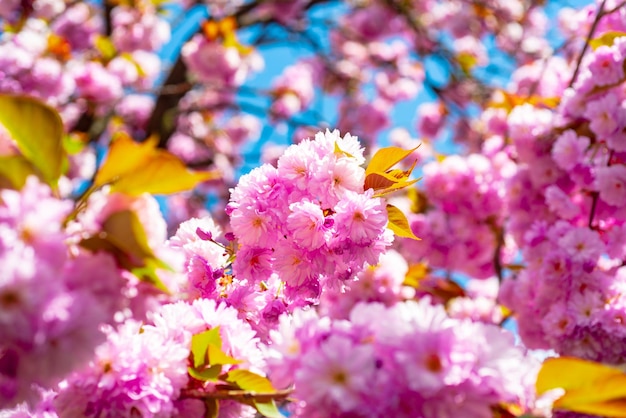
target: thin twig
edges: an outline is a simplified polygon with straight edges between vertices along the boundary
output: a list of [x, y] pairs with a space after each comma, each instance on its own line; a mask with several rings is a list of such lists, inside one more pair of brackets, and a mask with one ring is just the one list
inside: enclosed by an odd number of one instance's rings
[[572, 87], [575, 81], [580, 70], [580, 67], [585, 54], [589, 46], [589, 44], [593, 36], [602, 17], [604, 16], [603, 11], [607, 0], [603, 0], [600, 6], [587, 36], [582, 50], [578, 58], [576, 66], [568, 87]]

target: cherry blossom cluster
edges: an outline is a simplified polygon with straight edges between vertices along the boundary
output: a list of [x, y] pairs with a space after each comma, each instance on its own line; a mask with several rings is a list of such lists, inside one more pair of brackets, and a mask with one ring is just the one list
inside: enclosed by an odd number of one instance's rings
[[443, 307], [431, 305], [427, 297], [418, 302], [410, 301], [387, 307], [380, 303], [359, 303], [351, 310], [349, 319], [335, 320], [319, 316], [313, 311], [297, 311], [292, 317], [282, 316], [278, 330], [273, 332], [267, 360], [270, 378], [279, 386], [295, 385], [293, 415], [297, 417], [345, 417], [360, 416], [433, 417], [456, 416], [459, 410], [472, 417], [492, 417], [494, 409], [500, 404], [514, 405], [523, 411], [532, 403], [533, 391], [532, 387], [538, 364], [520, 347], [516, 346], [512, 335], [496, 326], [449, 318]]
[[300, 304], [317, 300], [323, 288], [340, 286], [362, 270], [366, 264], [376, 265], [380, 256], [391, 243], [394, 235], [387, 228], [387, 215], [384, 200], [373, 196], [373, 189], [363, 190], [365, 177], [363, 151], [356, 137], [347, 134], [343, 137], [336, 131], [317, 134], [313, 140], [305, 140], [288, 148], [278, 160], [277, 167], [266, 164], [243, 176], [231, 194], [230, 202], [227, 208], [233, 233], [239, 244], [238, 254], [233, 264], [233, 271], [239, 280], [246, 280], [250, 286], [259, 283], [276, 273], [285, 284], [285, 292], [290, 303]]
[[[96, 106], [101, 112], [108, 112], [122, 97], [125, 88], [143, 89], [150, 88], [160, 70], [160, 61], [155, 52], [170, 39], [170, 24], [157, 14], [157, 9], [148, 3], [141, 9], [122, 5], [114, 7], [110, 17], [111, 31], [110, 38], [104, 38], [102, 34], [104, 23], [94, 6], [82, 2], [68, 5], [63, 1], [53, 2], [44, 8], [45, 1], [34, 1], [33, 14], [27, 16], [23, 27], [16, 33], [4, 32], [0, 45], [2, 52], [2, 73], [0, 91], [27, 94], [39, 97], [60, 108], [67, 124], [71, 127], [88, 106]], [[21, 10], [18, 1], [13, 12]]]
[[[254, 332], [248, 325], [237, 318], [237, 313], [234, 309], [210, 300], [199, 299], [191, 303], [180, 302], [161, 306], [154, 313], [152, 321], [146, 325], [131, 318], [117, 327], [105, 327], [106, 341], [97, 348], [95, 356], [91, 361], [71, 374], [53, 391], [42, 392], [42, 402], [33, 409], [28, 409], [24, 404], [15, 410], [15, 414], [54, 414], [60, 416], [127, 416], [138, 413], [143, 416], [176, 417], [205, 417], [204, 401], [189, 394], [201, 387], [200, 382], [189, 376], [188, 371], [192, 336], [205, 331], [219, 328], [224, 352], [240, 361], [239, 365], [223, 366], [224, 371], [246, 368], [262, 374], [265, 367], [264, 357]], [[254, 417], [254, 408], [229, 400], [221, 400], [218, 405], [223, 416]], [[215, 389], [207, 386], [202, 389], [209, 393]]]
[[96, 347], [106, 339], [98, 326], [114, 322], [114, 315], [124, 307], [125, 299], [122, 293], [127, 283], [112, 257], [103, 253], [94, 254], [77, 248], [69, 248], [66, 241], [70, 238], [62, 224], [72, 207], [72, 202], [52, 197], [49, 188], [31, 177], [21, 192], [7, 189], [0, 190], [0, 259], [3, 267], [0, 276], [0, 325], [3, 331], [0, 343], [0, 408], [6, 408], [25, 400], [33, 401], [40, 395], [36, 387], [51, 388], [60, 382], [68, 373], [85, 364], [90, 360]]
[[365, 176], [363, 151], [357, 139], [349, 134], [341, 137], [338, 131], [327, 131], [288, 148], [278, 160], [277, 167], [266, 164], [243, 176], [232, 191], [227, 210], [232, 231], [222, 240], [222, 229], [210, 217], [185, 221], [169, 242], [170, 247], [182, 249], [189, 283], [183, 291], [189, 299], [200, 297], [228, 301], [263, 337], [275, 325], [279, 315], [295, 307], [317, 303], [323, 291], [339, 291], [368, 265], [374, 266], [394, 238], [387, 228], [387, 213], [383, 199], [373, 196], [373, 190], [363, 190]]
[[[431, 267], [461, 272], [475, 278], [489, 278], [495, 274], [493, 261], [503, 225], [503, 215], [505, 208], [505, 183], [515, 171], [515, 165], [504, 152], [494, 152], [493, 155], [472, 154], [465, 158], [457, 155], [450, 156], [439, 162], [431, 162], [424, 166], [423, 171], [424, 175], [421, 189], [427, 201], [424, 213], [412, 215], [411, 220], [412, 230], [423, 240], [413, 243], [406, 243], [412, 251], [407, 251], [406, 257], [415, 262], [426, 260]], [[511, 258], [511, 251], [503, 257]]]
[[[521, 248], [525, 269], [513, 280], [505, 281], [500, 298], [517, 313], [521, 335], [524, 343], [533, 348], [551, 348], [562, 354], [613, 363], [621, 363], [626, 356], [621, 348], [625, 337], [620, 330], [626, 312], [622, 301], [623, 251], [623, 219], [626, 206], [624, 144], [624, 98], [622, 84], [626, 78], [623, 67], [626, 38], [618, 37], [605, 45], [601, 45], [583, 58], [577, 79], [568, 88], [567, 81], [550, 85], [551, 91], [545, 88], [551, 77], [545, 80], [536, 73], [525, 73], [525, 80], [512, 86], [522, 89], [533, 81], [541, 95], [538, 104], [525, 104], [514, 107], [507, 116], [508, 134], [512, 142], [507, 151], [517, 163], [517, 171], [508, 182], [507, 189], [509, 216], [508, 230]], [[553, 111], [546, 105], [550, 99], [549, 93], [562, 97], [559, 107]], [[547, 65], [553, 69], [563, 65], [561, 60]]]

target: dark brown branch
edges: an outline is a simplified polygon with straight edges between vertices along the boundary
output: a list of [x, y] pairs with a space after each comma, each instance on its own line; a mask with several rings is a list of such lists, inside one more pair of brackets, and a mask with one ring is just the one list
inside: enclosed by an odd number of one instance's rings
[[[155, 107], [147, 123], [147, 135], [157, 134], [159, 138], [159, 147], [165, 147], [170, 137], [174, 131], [175, 123], [171, 120], [167, 120], [167, 115], [171, 109], [175, 109], [182, 98], [191, 88], [191, 84], [185, 84], [187, 68], [182, 59], [180, 55], [172, 68], [160, 91], [155, 104]], [[170, 87], [173, 86], [182, 86], [176, 91], [172, 93]]]
[[[588, 221], [588, 226], [590, 229], [594, 229], [593, 222], [595, 217], [595, 213], [597, 208], [597, 204], [599, 199], [599, 192], [595, 191], [592, 194], [592, 204]], [[610, 166], [614, 155], [614, 151], [612, 149], [609, 155], [607, 163], [607, 167]]]
[[113, 28], [112, 25], [112, 18], [111, 20], [112, 11], [114, 7], [113, 3], [109, 0], [105, 0], [103, 9], [105, 26], [105, 35], [109, 37], [112, 33]]
[[605, 4], [607, 0], [603, 0], [600, 6], [587, 36], [582, 50], [578, 58], [574, 72], [569, 84], [568, 87], [572, 87], [575, 81], [580, 70], [580, 66], [589, 46], [589, 44], [594, 34], [601, 19], [604, 15], [603, 11]]
[[[175, 129], [175, 121], [168, 120], [168, 116], [173, 114], [173, 110], [177, 108], [180, 101], [184, 96], [192, 87], [190, 84], [186, 85], [186, 77], [187, 69], [180, 54], [176, 61], [161, 88], [159, 91], [153, 112], [148, 120], [147, 129], [147, 136], [153, 134], [157, 134], [159, 138], [159, 146], [164, 148]], [[238, 27], [249, 26], [258, 23], [268, 22], [265, 20], [261, 20], [256, 18], [252, 12], [262, 1], [257, 1], [246, 4], [238, 9], [234, 16], [237, 21]], [[312, 0], [304, 8], [305, 11], [317, 4], [326, 2], [329, 0]], [[177, 86], [177, 90], [173, 92], [171, 86]]]

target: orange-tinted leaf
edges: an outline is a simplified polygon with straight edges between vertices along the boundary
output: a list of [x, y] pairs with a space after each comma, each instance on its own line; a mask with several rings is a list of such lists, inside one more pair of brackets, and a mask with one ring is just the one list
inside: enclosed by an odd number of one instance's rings
[[398, 163], [412, 154], [419, 146], [409, 150], [407, 150], [397, 147], [388, 147], [378, 150], [372, 158], [366, 170], [366, 176], [371, 173], [378, 173], [385, 172]]
[[538, 395], [550, 390], [560, 388], [566, 392], [563, 396], [555, 401], [554, 408], [595, 415], [614, 417], [626, 417], [626, 374], [620, 369], [602, 364], [572, 357], [559, 357], [546, 359], [537, 377], [536, 388]]
[[216, 172], [196, 172], [188, 169], [182, 161], [172, 154], [164, 150], [156, 148], [157, 141], [154, 137], [142, 143], [137, 143], [125, 134], [118, 134], [112, 143], [105, 161], [98, 171], [95, 180], [95, 186], [100, 187], [110, 183], [112, 191], [116, 191], [131, 195], [138, 195], [144, 193], [162, 194], [178, 192], [191, 189], [201, 182], [220, 177]]
[[123, 176], [132, 174], [135, 169], [142, 166], [149, 159], [152, 152], [156, 145], [156, 140], [152, 138], [142, 143], [137, 143], [125, 134], [121, 133], [115, 135], [109, 147], [108, 153], [101, 167], [99, 168], [94, 181], [96, 187], [100, 187], [118, 180]]
[[420, 238], [416, 237], [412, 231], [409, 224], [407, 219], [401, 210], [396, 207], [392, 205], [388, 204], [387, 206], [388, 220], [389, 218], [388, 226], [396, 235], [401, 237], [414, 239], [415, 240], [420, 240]]
[[117, 191], [131, 195], [135, 195], [143, 193], [160, 194], [169, 194], [191, 189], [201, 182], [219, 178], [219, 175], [215, 172], [197, 172], [189, 170], [182, 161], [172, 154], [164, 152], [160, 152], [148, 160], [139, 170], [132, 174], [121, 178], [111, 186], [111, 191]]
[[424, 262], [419, 263], [411, 264], [405, 276], [404, 285], [409, 286], [414, 288], [418, 288], [422, 280], [425, 279], [430, 271], [428, 264]]
[[407, 181], [403, 181], [396, 183], [389, 187], [388, 188], [382, 189], [377, 190], [373, 197], [380, 197], [395, 191], [398, 190], [408, 187], [419, 181], [419, 179], [415, 179], [413, 180]]
[[42, 180], [56, 189], [57, 182], [62, 173], [65, 164], [66, 156], [63, 146], [63, 135], [64, 129], [62, 121], [59, 115], [54, 109], [35, 99], [21, 96], [0, 95], [0, 122], [10, 134], [22, 154], [38, 171]]
[[536, 95], [529, 96], [512, 94], [500, 89], [495, 95], [495, 99], [487, 106], [497, 108], [502, 108], [510, 112], [514, 107], [525, 104], [530, 104], [534, 106], [539, 106], [549, 108], [555, 108], [560, 102], [560, 97], [544, 97]]
[[47, 45], [49, 53], [64, 61], [70, 60], [72, 53], [71, 44], [63, 37], [59, 35], [53, 33], [48, 36], [48, 45]]
[[377, 190], [389, 188], [398, 183], [398, 179], [386, 173], [382, 172], [377, 172], [366, 175], [364, 186], [364, 190], [372, 189]]

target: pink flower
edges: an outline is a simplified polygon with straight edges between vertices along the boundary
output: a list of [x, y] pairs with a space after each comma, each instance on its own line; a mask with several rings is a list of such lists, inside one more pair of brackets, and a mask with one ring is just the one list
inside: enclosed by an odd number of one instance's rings
[[563, 190], [556, 185], [552, 184], [545, 191], [546, 202], [552, 211], [564, 219], [572, 219], [580, 214], [580, 209]]
[[292, 212], [287, 219], [287, 225], [292, 237], [294, 241], [303, 248], [314, 250], [324, 245], [329, 237], [328, 230], [325, 224], [326, 219], [322, 210], [319, 205], [305, 199], [304, 201], [293, 203], [289, 207]]
[[558, 137], [552, 149], [552, 157], [559, 167], [565, 170], [570, 170], [577, 165], [582, 163], [586, 151], [590, 143], [590, 138], [583, 136], [578, 136], [574, 130], [567, 130]]
[[273, 232], [272, 219], [267, 212], [262, 212], [257, 209], [249, 208], [235, 209], [230, 216], [230, 222], [234, 233], [242, 244], [255, 245], [264, 245], [269, 242], [268, 238], [271, 236], [271, 232]]
[[419, 118], [417, 128], [419, 133], [429, 138], [435, 138], [439, 132], [445, 121], [444, 108], [440, 103], [434, 102], [428, 102], [430, 103], [425, 103], [419, 106], [418, 111]]
[[620, 100], [615, 93], [611, 92], [596, 100], [589, 102], [585, 110], [584, 116], [590, 120], [590, 128], [601, 140], [610, 135], [615, 133], [618, 129], [624, 126], [624, 113], [620, 105]]
[[367, 244], [377, 240], [383, 232], [388, 220], [386, 211], [380, 198], [372, 198], [373, 190], [369, 190], [362, 194], [351, 192], [346, 192], [344, 198], [339, 202], [335, 208], [335, 222], [338, 236], [342, 239], [348, 239], [357, 244]]
[[626, 166], [620, 164], [607, 167], [597, 167], [595, 170], [595, 183], [601, 199], [610, 205], [616, 206], [620, 207], [626, 205]]
[[320, 161], [320, 165], [313, 176], [313, 183], [310, 187], [314, 189], [320, 197], [322, 207], [332, 207], [341, 199], [343, 195], [349, 191], [360, 193], [363, 191], [363, 186], [365, 178], [365, 170], [360, 166], [352, 158], [338, 158], [326, 157]]
[[296, 396], [306, 399], [308, 404], [335, 404], [341, 411], [348, 411], [357, 408], [367, 394], [375, 369], [375, 362], [373, 348], [367, 345], [355, 345], [349, 338], [339, 335], [332, 335], [315, 349], [308, 351], [302, 362], [301, 368], [295, 374]]
[[602, 45], [594, 51], [591, 62], [590, 62], [588, 67], [592, 74], [594, 83], [599, 86], [609, 85], [618, 83], [624, 79], [623, 58], [618, 48]]
[[273, 250], [268, 248], [261, 248], [246, 246], [240, 249], [237, 253], [237, 257], [233, 263], [233, 273], [241, 280], [245, 279], [249, 281], [248, 286], [252, 286], [252, 284], [268, 279], [273, 272], [272, 264], [273, 258]]
[[285, 241], [284, 243], [276, 248], [274, 255], [275, 259], [273, 266], [281, 279], [292, 286], [300, 286], [310, 275], [315, 274], [314, 267], [308, 257], [307, 252], [294, 245], [290, 245], [289, 241]]
[[75, 79], [77, 88], [80, 95], [88, 100], [101, 104], [110, 104], [123, 96], [123, 89], [122, 84], [119, 78], [108, 71], [99, 63], [90, 61], [84, 64], [78, 65], [75, 70]]

